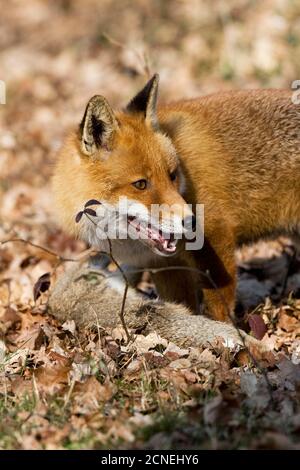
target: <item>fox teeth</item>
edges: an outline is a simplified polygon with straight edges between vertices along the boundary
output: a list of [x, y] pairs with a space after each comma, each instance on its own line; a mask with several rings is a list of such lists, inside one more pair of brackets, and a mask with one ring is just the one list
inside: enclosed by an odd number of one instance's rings
[[151, 239], [156, 241], [160, 241], [160, 238], [158, 234], [154, 232], [150, 231], [149, 234]]
[[134, 218], [128, 217], [129, 222], [135, 229], [137, 233], [143, 233], [147, 235], [149, 241], [153, 242], [154, 246], [158, 244], [160, 251], [171, 252], [176, 252], [176, 241], [173, 234], [171, 234], [170, 238], [164, 238], [162, 230], [153, 230], [149, 225], [145, 227], [142, 223], [134, 223]]

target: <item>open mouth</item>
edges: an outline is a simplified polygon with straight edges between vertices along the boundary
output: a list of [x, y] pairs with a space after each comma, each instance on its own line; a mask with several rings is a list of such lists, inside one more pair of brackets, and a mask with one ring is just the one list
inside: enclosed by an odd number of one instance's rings
[[176, 240], [174, 234], [170, 233], [166, 234], [152, 225], [144, 222], [140, 222], [133, 216], [127, 216], [128, 223], [139, 235], [139, 239], [143, 242], [147, 244], [150, 248], [158, 250], [161, 254], [174, 254], [176, 251], [177, 238]]

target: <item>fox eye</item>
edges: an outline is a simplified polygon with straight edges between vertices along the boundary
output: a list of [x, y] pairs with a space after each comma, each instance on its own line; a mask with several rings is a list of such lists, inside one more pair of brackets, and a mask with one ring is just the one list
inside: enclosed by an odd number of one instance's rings
[[147, 180], [145, 179], [141, 179], [131, 184], [134, 186], [134, 187], [140, 190], [145, 190], [147, 187]]
[[171, 181], [175, 181], [177, 177], [177, 169], [175, 170], [174, 171], [170, 173], [170, 177]]

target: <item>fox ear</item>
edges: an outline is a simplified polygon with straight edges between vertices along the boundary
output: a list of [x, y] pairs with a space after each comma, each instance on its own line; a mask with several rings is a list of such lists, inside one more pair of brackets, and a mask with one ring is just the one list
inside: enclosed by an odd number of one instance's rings
[[159, 75], [155, 74], [148, 82], [145, 86], [129, 103], [126, 108], [126, 111], [130, 113], [141, 113], [143, 114], [148, 125], [155, 127], [157, 127], [156, 107], [158, 91]]
[[114, 115], [113, 111], [105, 98], [99, 95], [96, 95], [89, 100], [82, 120], [80, 125], [81, 145], [82, 152], [86, 155], [91, 155], [95, 153], [97, 149], [104, 147], [108, 147], [111, 142], [114, 133], [118, 126], [117, 121]]

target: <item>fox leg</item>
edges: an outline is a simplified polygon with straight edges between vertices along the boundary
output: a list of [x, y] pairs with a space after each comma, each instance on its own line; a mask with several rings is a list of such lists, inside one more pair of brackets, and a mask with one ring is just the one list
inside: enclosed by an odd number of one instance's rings
[[204, 274], [201, 278], [201, 282], [203, 290], [204, 302], [204, 307], [207, 312], [213, 319], [221, 321], [230, 321], [229, 316], [234, 314], [236, 286], [237, 282], [234, 239], [229, 232], [226, 237], [226, 230], [219, 228], [214, 233], [215, 236], [205, 238], [203, 249], [195, 253], [198, 267]]
[[300, 232], [299, 234], [291, 236], [291, 238], [294, 244], [297, 254], [299, 254], [300, 252]]
[[[199, 312], [199, 304], [200, 304], [198, 296], [201, 290], [199, 292], [199, 283], [197, 283], [197, 278], [194, 273], [189, 272], [188, 270], [182, 269], [169, 269], [155, 273], [151, 275], [159, 295], [163, 300], [176, 302], [177, 303], [183, 303], [195, 313]], [[184, 263], [174, 263], [174, 267], [188, 267]]]

